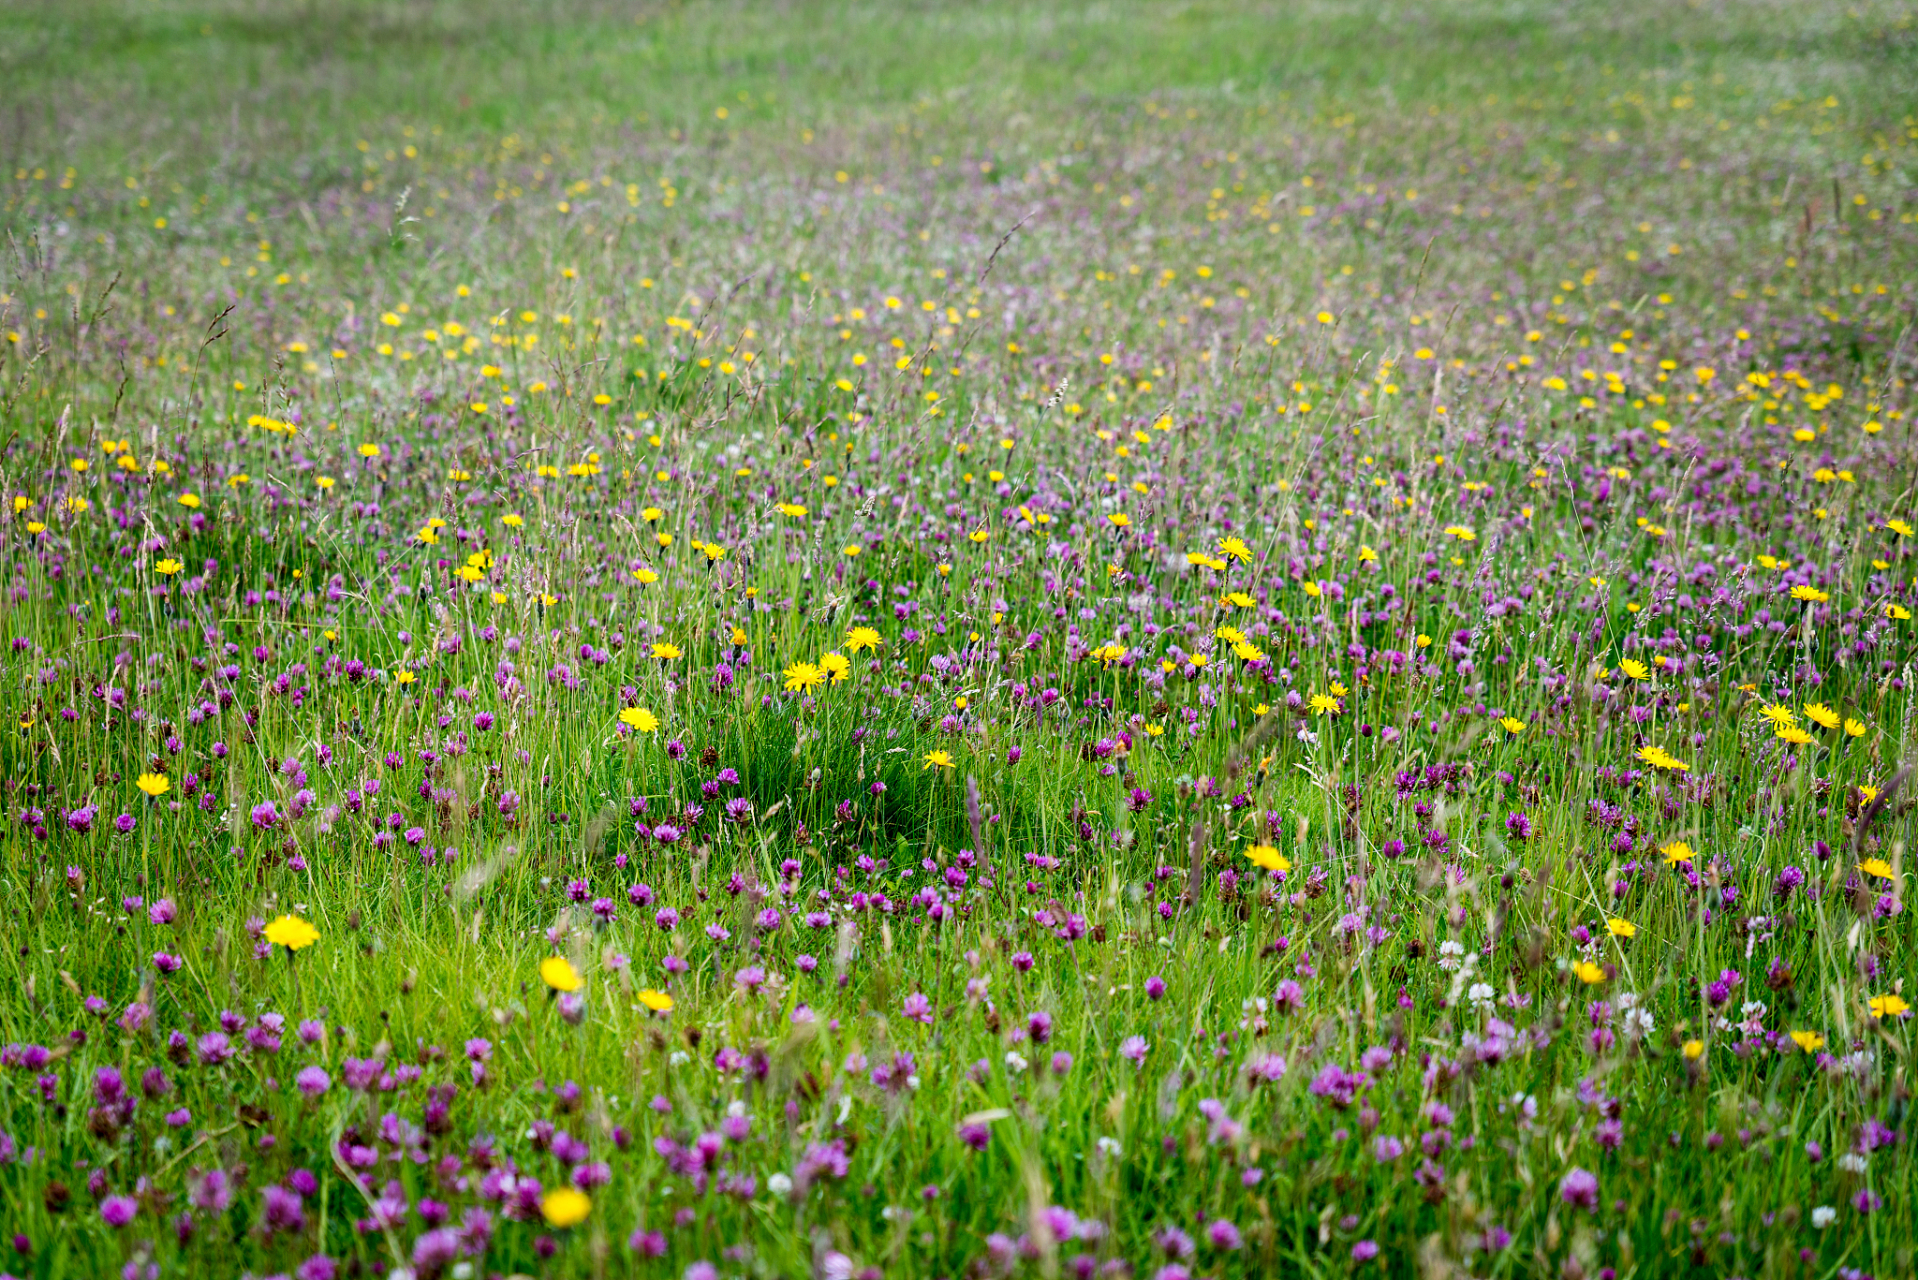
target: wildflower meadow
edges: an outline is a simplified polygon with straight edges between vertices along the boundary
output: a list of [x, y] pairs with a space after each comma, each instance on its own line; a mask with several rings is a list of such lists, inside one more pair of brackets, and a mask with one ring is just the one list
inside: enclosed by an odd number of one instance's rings
[[1912, 846], [1918, 493], [1918, 10], [1887, 0], [1346, 3], [744, 0], [18, 0], [0, 5], [0, 789], [0, 1275], [15, 1277], [1221, 1278], [1263, 1276], [1910, 1277], [1914, 1259]]

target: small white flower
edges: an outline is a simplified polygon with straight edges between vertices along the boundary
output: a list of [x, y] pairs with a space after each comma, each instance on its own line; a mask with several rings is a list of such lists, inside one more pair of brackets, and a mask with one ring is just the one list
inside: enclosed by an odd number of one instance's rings
[[686, 1065], [690, 1060], [690, 1055], [686, 1052], [682, 1050], [675, 1050], [669, 1057], [669, 1065], [677, 1067]]
[[1811, 1212], [1811, 1223], [1817, 1229], [1822, 1230], [1827, 1228], [1835, 1221], [1837, 1214], [1835, 1209], [1830, 1206], [1818, 1206]]
[[461, 1261], [454, 1264], [451, 1270], [452, 1280], [470, 1280], [474, 1272], [473, 1264], [469, 1261]]
[[1101, 1136], [1097, 1141], [1097, 1146], [1100, 1152], [1110, 1158], [1116, 1158], [1122, 1154], [1121, 1144], [1115, 1139], [1109, 1136]]
[[1005, 1063], [1008, 1071], [1012, 1074], [1020, 1074], [1029, 1066], [1028, 1060], [1016, 1051], [1009, 1051], [1005, 1056]]
[[740, 1099], [735, 1099], [728, 1105], [726, 1114], [730, 1117], [737, 1118], [745, 1116], [747, 1112], [746, 1104]]
[[1468, 993], [1469, 1000], [1476, 1006], [1490, 1006], [1495, 1000], [1495, 989], [1486, 983], [1480, 982], [1472, 985]]
[[770, 1175], [767, 1181], [768, 1190], [775, 1196], [784, 1197], [790, 1194], [793, 1185], [790, 1177], [783, 1172]]
[[1861, 1175], [1865, 1172], [1867, 1165], [1867, 1159], [1864, 1155], [1854, 1152], [1847, 1152], [1837, 1157], [1835, 1162], [1841, 1170], [1856, 1175]]

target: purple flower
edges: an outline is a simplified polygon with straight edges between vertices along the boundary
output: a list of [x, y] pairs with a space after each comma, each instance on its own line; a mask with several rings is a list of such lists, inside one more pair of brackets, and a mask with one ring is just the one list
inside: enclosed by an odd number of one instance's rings
[[1559, 1189], [1562, 1199], [1569, 1205], [1589, 1211], [1597, 1211], [1599, 1184], [1597, 1175], [1581, 1168], [1575, 1167], [1562, 1178]]
[[1357, 1241], [1352, 1247], [1351, 1256], [1354, 1261], [1362, 1263], [1369, 1261], [1377, 1257], [1379, 1253], [1379, 1246], [1373, 1241], [1369, 1239]]
[[262, 831], [272, 829], [276, 824], [279, 816], [276, 807], [272, 802], [268, 801], [255, 806], [251, 811], [251, 820], [254, 826]]
[[275, 1232], [297, 1233], [304, 1228], [305, 1222], [302, 1201], [296, 1193], [278, 1185], [270, 1185], [263, 1189], [262, 1200], [261, 1223], [269, 1234]]
[[903, 1008], [903, 1014], [907, 1019], [930, 1025], [933, 1020], [933, 1007], [929, 999], [921, 993], [915, 992], [906, 997]]
[[118, 1195], [106, 1198], [100, 1205], [100, 1215], [108, 1226], [118, 1229], [127, 1226], [137, 1214], [138, 1202], [130, 1196]]
[[326, 1093], [331, 1085], [331, 1079], [327, 1071], [315, 1064], [302, 1069], [295, 1075], [294, 1082], [296, 1087], [302, 1095], [309, 1099], [317, 1098]]
[[1241, 1233], [1233, 1223], [1224, 1219], [1216, 1219], [1207, 1226], [1206, 1234], [1213, 1248], [1228, 1251], [1240, 1249], [1243, 1243]]

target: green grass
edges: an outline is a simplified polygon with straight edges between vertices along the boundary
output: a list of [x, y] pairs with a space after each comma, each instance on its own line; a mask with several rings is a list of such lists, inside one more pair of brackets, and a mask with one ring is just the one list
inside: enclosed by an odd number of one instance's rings
[[[731, 5], [91, 1], [0, 5], [0, 427], [7, 995], [0, 998], [0, 1269], [11, 1275], [377, 1275], [1138, 1275], [1901, 1275], [1911, 1270], [1910, 923], [1912, 562], [1913, 16], [1902, 5]], [[584, 1169], [586, 1218], [499, 1184], [506, 1164], [550, 1193]], [[287, 915], [320, 935], [294, 955], [262, 932]], [[295, 1187], [300, 1225], [268, 1224], [269, 1187]], [[848, 657], [844, 681], [795, 688], [829, 651]], [[682, 1150], [734, 1126], [702, 1175]], [[557, 955], [583, 983], [562, 997], [540, 974]], [[559, 1159], [547, 1124], [591, 1147]]]

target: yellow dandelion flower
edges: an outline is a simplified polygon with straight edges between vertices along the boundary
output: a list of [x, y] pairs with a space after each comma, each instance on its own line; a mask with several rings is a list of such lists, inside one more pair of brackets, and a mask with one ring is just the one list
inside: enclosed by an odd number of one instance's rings
[[585, 1220], [591, 1209], [591, 1199], [584, 1193], [571, 1187], [561, 1186], [545, 1194], [540, 1202], [541, 1212], [548, 1224], [556, 1228], [566, 1228], [574, 1226]]
[[320, 937], [319, 931], [308, 921], [296, 915], [282, 915], [267, 925], [263, 933], [265, 940], [273, 945], [286, 947], [289, 952], [296, 952], [318, 941]]
[[1683, 863], [1688, 864], [1694, 860], [1695, 856], [1694, 851], [1684, 841], [1674, 841], [1660, 848], [1660, 852], [1666, 865], [1671, 866]]
[[552, 955], [541, 961], [538, 967], [539, 976], [548, 987], [559, 992], [575, 992], [584, 985], [583, 979], [571, 963], [564, 956]]
[[148, 796], [156, 798], [166, 793], [170, 788], [169, 780], [165, 775], [147, 772], [143, 772], [136, 780], [136, 787]]
[[1827, 730], [1837, 729], [1840, 724], [1840, 717], [1836, 712], [1820, 703], [1810, 703], [1803, 708], [1807, 717]]
[[1908, 1012], [1910, 1005], [1900, 996], [1895, 993], [1871, 997], [1868, 1003], [1871, 1016], [1875, 1019], [1900, 1016]]
[[662, 661], [676, 661], [682, 656], [681, 650], [675, 645], [668, 643], [653, 643], [651, 647], [651, 656]]
[[785, 691], [809, 694], [826, 679], [826, 673], [816, 664], [801, 661], [790, 666], [783, 671]]
[[1890, 864], [1882, 858], [1871, 858], [1859, 862], [1859, 870], [1870, 876], [1888, 881], [1894, 879], [1894, 873]]
[[924, 768], [929, 769], [937, 767], [949, 769], [954, 767], [954, 760], [950, 753], [944, 750], [934, 750], [924, 755]]
[[675, 1001], [670, 994], [651, 989], [644, 989], [637, 993], [638, 1000], [647, 1008], [656, 1013], [670, 1012], [674, 1007]]
[[1571, 966], [1572, 972], [1584, 983], [1588, 985], [1595, 985], [1606, 981], [1606, 975], [1603, 968], [1588, 961], [1580, 961]]
[[621, 723], [638, 732], [651, 733], [656, 731], [659, 723], [655, 715], [647, 709], [630, 707], [621, 710], [618, 717]]
[[1289, 871], [1292, 865], [1275, 847], [1267, 845], [1255, 845], [1247, 848], [1244, 852], [1248, 859], [1261, 868], [1272, 871]]
[[1501, 718], [1498, 723], [1509, 733], [1515, 735], [1522, 733], [1527, 726], [1524, 722], [1512, 716], [1508, 715]]
[[1629, 921], [1616, 917], [1612, 917], [1607, 920], [1607, 929], [1614, 936], [1628, 939], [1634, 937], [1636, 932], [1636, 926]]
[[1636, 681], [1642, 681], [1648, 679], [1650, 673], [1645, 664], [1635, 659], [1627, 658], [1621, 661], [1620, 668], [1626, 676]]
[[1812, 1031], [1795, 1031], [1790, 1033], [1790, 1038], [1804, 1053], [1813, 1053], [1827, 1045], [1826, 1039], [1822, 1034]]

